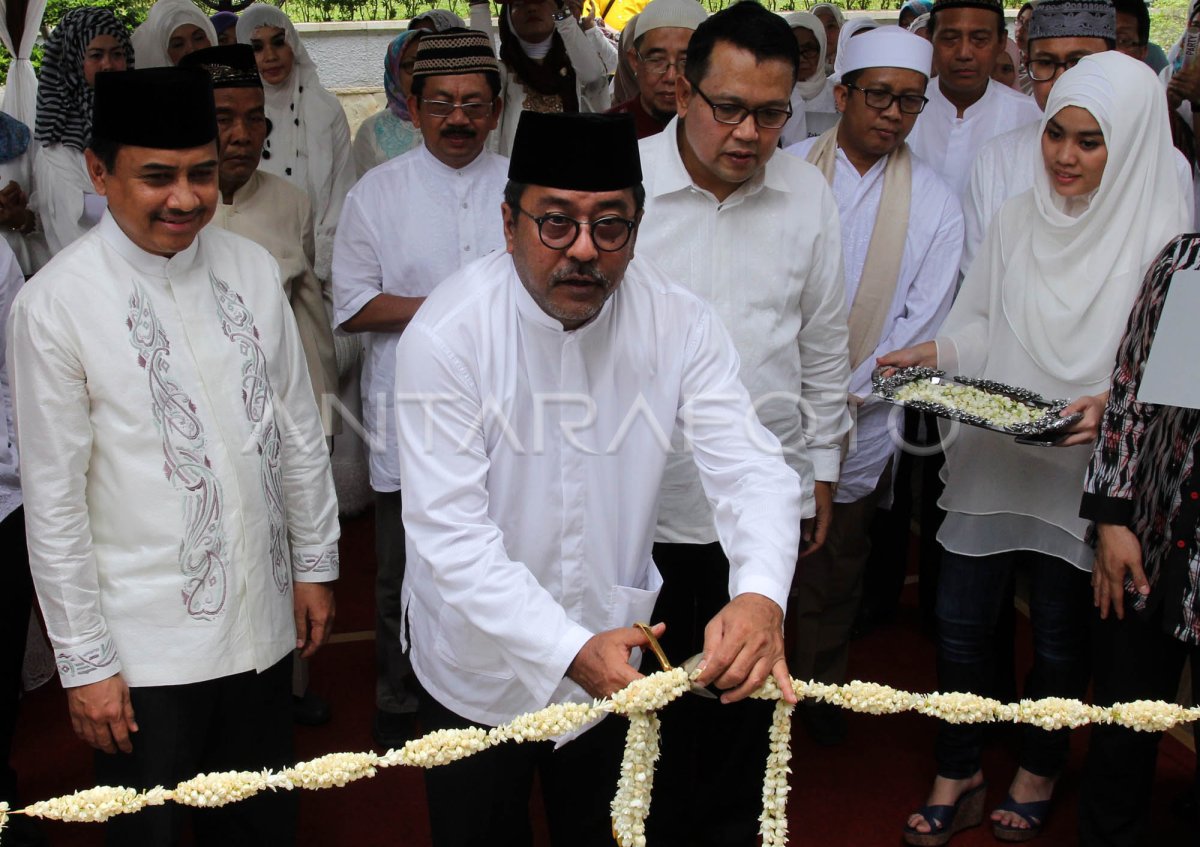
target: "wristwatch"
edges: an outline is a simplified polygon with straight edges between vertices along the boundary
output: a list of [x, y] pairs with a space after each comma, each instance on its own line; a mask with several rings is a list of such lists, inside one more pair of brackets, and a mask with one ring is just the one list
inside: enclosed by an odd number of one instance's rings
[[565, 4], [558, 6], [558, 11], [553, 13], [552, 17], [555, 22], [561, 22], [573, 16], [571, 12]]

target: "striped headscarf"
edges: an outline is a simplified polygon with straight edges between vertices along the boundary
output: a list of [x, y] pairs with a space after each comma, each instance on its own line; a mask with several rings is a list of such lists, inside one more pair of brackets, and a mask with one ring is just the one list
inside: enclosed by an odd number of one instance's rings
[[93, 93], [86, 81], [83, 71], [84, 53], [92, 40], [101, 35], [112, 36], [125, 48], [127, 68], [134, 68], [134, 55], [128, 30], [109, 9], [83, 7], [68, 11], [46, 41], [39, 82], [34, 137], [44, 146], [60, 143], [81, 151], [90, 143], [93, 109]]

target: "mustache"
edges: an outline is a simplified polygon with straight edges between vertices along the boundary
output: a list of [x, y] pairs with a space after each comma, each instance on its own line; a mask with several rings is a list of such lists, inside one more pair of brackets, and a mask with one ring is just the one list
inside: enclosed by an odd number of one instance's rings
[[444, 138], [473, 138], [478, 134], [474, 129], [467, 127], [447, 127], [440, 130], [440, 135]]
[[573, 283], [586, 282], [605, 288], [610, 286], [610, 279], [593, 263], [581, 263], [574, 260], [569, 260], [569, 265], [552, 273], [550, 277], [550, 285], [554, 285], [569, 281]]
[[169, 210], [154, 214], [154, 219], [169, 223], [183, 223], [204, 215], [207, 210], [206, 206], [198, 206], [191, 210], [184, 211], [178, 210]]

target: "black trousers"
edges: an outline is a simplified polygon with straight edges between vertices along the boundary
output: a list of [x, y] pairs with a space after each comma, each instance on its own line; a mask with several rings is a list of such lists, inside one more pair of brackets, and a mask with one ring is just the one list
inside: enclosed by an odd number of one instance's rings
[[[773, 702], [749, 700], [727, 705], [687, 694], [673, 702], [661, 714], [662, 737], [652, 805], [646, 828], [650, 847], [697, 847], [701, 845], [751, 847], [757, 843], [763, 774], [768, 751]], [[665, 581], [653, 614], [653, 622], [666, 622], [667, 629], [661, 643], [669, 659], [676, 665], [702, 650], [705, 626], [729, 600], [728, 588], [729, 563], [719, 544], [654, 544], [653, 557]], [[643, 661], [642, 671], [649, 672], [660, 669], [651, 655]]]
[[0, 702], [0, 800], [17, 806], [17, 776], [10, 764], [10, 759], [21, 693], [21, 677], [33, 592], [28, 560], [23, 514], [23, 509], [18, 508], [0, 523], [0, 545], [5, 561], [3, 586], [0, 590]]
[[[130, 688], [131, 698], [139, 731], [132, 736], [133, 753], [96, 754], [95, 770], [98, 783], [144, 789], [159, 785], [170, 787], [197, 774], [218, 771], [276, 769], [293, 764], [291, 705], [292, 653], [260, 675], [252, 671], [192, 684]], [[173, 804], [148, 808], [136, 814], [115, 817], [106, 824], [106, 843], [112, 847], [168, 847], [179, 843], [186, 820], [191, 817], [197, 847], [284, 847], [295, 842], [298, 792], [269, 792], [219, 809], [192, 810]]]
[[[1135, 847], [1147, 843], [1150, 825], [1149, 809], [1161, 733], [1138, 732], [1115, 725], [1096, 724], [1092, 727], [1079, 808], [1080, 844], [1086, 847]], [[1094, 703], [1102, 706], [1142, 699], [1175, 701], [1184, 664], [1190, 657], [1193, 702], [1200, 702], [1200, 647], [1187, 645], [1163, 632], [1157, 619], [1145, 620], [1129, 612], [1129, 599], [1126, 595], [1126, 619], [1118, 621], [1112, 613], [1105, 622], [1094, 614], [1092, 634], [1094, 657]], [[1200, 783], [1193, 782], [1193, 789], [1200, 801]]]
[[[609, 716], [583, 735], [554, 751], [552, 742], [506, 743], [457, 762], [424, 771], [433, 847], [529, 847], [532, 843], [529, 805], [535, 774], [539, 777], [551, 842], [554, 847], [613, 847], [610, 804], [616, 788], [628, 722], [620, 716]], [[421, 726], [426, 733], [441, 729], [459, 729], [477, 725], [450, 711], [422, 690], [419, 711]]]

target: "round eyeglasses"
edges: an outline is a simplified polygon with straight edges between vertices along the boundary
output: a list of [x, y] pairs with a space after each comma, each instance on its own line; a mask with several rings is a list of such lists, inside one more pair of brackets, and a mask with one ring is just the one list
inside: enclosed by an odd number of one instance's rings
[[544, 246], [556, 250], [565, 250], [571, 247], [578, 238], [581, 228], [585, 226], [590, 230], [592, 242], [598, 250], [605, 252], [615, 252], [621, 250], [628, 242], [631, 234], [636, 225], [635, 221], [617, 216], [605, 216], [593, 221], [578, 221], [560, 213], [551, 213], [537, 217], [517, 206], [517, 211], [533, 220], [537, 226], [540, 239]]

